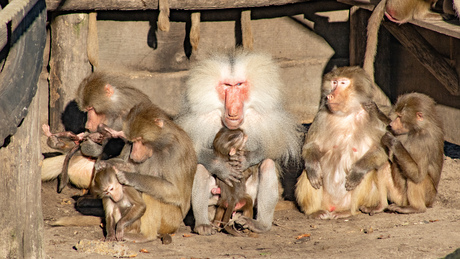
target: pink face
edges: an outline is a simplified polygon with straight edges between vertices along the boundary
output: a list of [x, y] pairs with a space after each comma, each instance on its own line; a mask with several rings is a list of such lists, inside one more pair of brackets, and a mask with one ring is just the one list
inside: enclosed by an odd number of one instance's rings
[[110, 184], [106, 190], [105, 189], [104, 195], [110, 197], [115, 203], [119, 201], [123, 198], [123, 193], [122, 186], [121, 184], [117, 182], [114, 182]]
[[225, 113], [222, 119], [225, 126], [230, 129], [236, 129], [240, 127], [243, 122], [244, 116], [243, 112], [244, 110], [244, 102], [247, 101], [249, 92], [249, 85], [246, 81], [242, 81], [227, 80], [220, 82], [216, 88], [220, 99], [224, 101], [225, 109]]
[[327, 104], [330, 111], [332, 112], [336, 112], [342, 109], [342, 106], [346, 104], [346, 97], [348, 94], [348, 90], [346, 90], [350, 85], [350, 79], [346, 78], [337, 78], [332, 80], [331, 79], [330, 85], [331, 83], [331, 92], [326, 96], [327, 100]]
[[397, 114], [397, 116], [390, 124], [390, 126], [392, 130], [395, 135], [400, 135], [408, 133], [409, 131], [405, 126], [403, 122], [401, 120], [401, 115], [399, 114]]
[[145, 161], [153, 155], [153, 150], [148, 146], [142, 143], [141, 140], [137, 140], [133, 142], [133, 143], [130, 155], [130, 157], [133, 161], [137, 163], [141, 163]]
[[99, 124], [107, 122], [106, 121], [106, 116], [103, 114], [98, 114], [92, 107], [87, 109], [87, 116], [86, 129], [87, 129], [91, 132], [96, 132]]

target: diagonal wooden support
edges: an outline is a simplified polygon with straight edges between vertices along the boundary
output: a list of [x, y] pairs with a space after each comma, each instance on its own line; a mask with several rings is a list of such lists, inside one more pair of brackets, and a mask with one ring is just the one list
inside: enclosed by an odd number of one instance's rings
[[453, 95], [460, 96], [459, 78], [455, 69], [446, 61], [444, 57], [435, 50], [417, 31], [412, 24], [406, 24], [398, 25], [392, 22], [385, 21], [383, 24], [388, 31], [411, 53], [416, 57], [427, 70], [431, 72], [448, 91]]

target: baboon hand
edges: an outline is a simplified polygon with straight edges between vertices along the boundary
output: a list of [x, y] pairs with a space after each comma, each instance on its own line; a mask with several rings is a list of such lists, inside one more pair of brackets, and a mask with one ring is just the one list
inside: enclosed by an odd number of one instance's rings
[[321, 188], [323, 180], [321, 173], [321, 171], [318, 163], [308, 164], [306, 162], [305, 167], [306, 173], [309, 180], [313, 188], [317, 189]]
[[362, 181], [363, 175], [364, 174], [352, 170], [346, 178], [345, 187], [347, 191], [351, 191], [355, 189], [360, 183]]

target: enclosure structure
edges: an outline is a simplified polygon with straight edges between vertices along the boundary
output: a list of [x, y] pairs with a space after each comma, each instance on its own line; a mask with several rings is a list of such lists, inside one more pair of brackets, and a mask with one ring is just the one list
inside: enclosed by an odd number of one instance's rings
[[[393, 103], [399, 95], [411, 92], [420, 92], [431, 96], [438, 104], [437, 108], [444, 125], [445, 140], [460, 145], [460, 126], [458, 122], [460, 118], [460, 87], [459, 83], [460, 59], [460, 23], [457, 17], [451, 20], [413, 20], [406, 24], [398, 25], [385, 19], [382, 24], [379, 34], [378, 50], [376, 62], [376, 70], [375, 81], [384, 91]], [[365, 49], [367, 19], [370, 17], [370, 12], [379, 1], [375, 0], [338, 0], [353, 6], [350, 10], [350, 65], [362, 65]], [[444, 1], [439, 1], [435, 11], [441, 12]]]
[[5, 3], [6, 1], [0, 1], [0, 179], [0, 198], [1, 202], [0, 211], [0, 258], [43, 258], [43, 222], [40, 191], [41, 183], [39, 164], [41, 160], [39, 134], [39, 103], [36, 95], [38, 78], [42, 69], [46, 30], [45, 31], [46, 13], [45, 2], [40, 0], [16, 1], [11, 5]]
[[[108, 2], [70, 0], [66, 1], [48, 0], [47, 7], [50, 13], [49, 104], [49, 121], [53, 130], [60, 130], [60, 114], [67, 102], [71, 100], [80, 81], [95, 69], [108, 70], [125, 76], [132, 84], [146, 92], [152, 100], [173, 115], [179, 111], [187, 72], [191, 65], [211, 51], [243, 45], [241, 17], [244, 12], [250, 12], [254, 50], [267, 52], [274, 56], [282, 69], [287, 107], [302, 124], [312, 122], [319, 103], [321, 76], [335, 66], [362, 65], [365, 47], [367, 19], [377, 1], [362, 0], [358, 1], [299, 1], [278, 0], [240, 1], [169, 1], [170, 15], [170, 31], [158, 30], [159, 1], [114, 1]], [[381, 30], [376, 65], [376, 82], [393, 102], [399, 94], [414, 91], [426, 93], [436, 100], [446, 125], [446, 140], [459, 144], [460, 137], [457, 133], [459, 125], [454, 123], [459, 117], [458, 62], [459, 26], [440, 21], [435, 23], [415, 21], [399, 27], [390, 22], [384, 22]], [[191, 26], [199, 26], [199, 40], [197, 49], [193, 49], [190, 42]], [[192, 15], [200, 13], [199, 25], [193, 24]], [[91, 19], [89, 13], [94, 14], [94, 26], [88, 26]], [[91, 56], [97, 60], [97, 64], [91, 64]]]

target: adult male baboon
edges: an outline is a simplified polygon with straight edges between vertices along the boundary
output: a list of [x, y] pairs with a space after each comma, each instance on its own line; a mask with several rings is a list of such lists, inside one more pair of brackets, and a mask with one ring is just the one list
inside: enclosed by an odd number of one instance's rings
[[[297, 125], [283, 107], [281, 93], [281, 81], [278, 69], [271, 57], [264, 54], [237, 49], [224, 53], [216, 53], [199, 62], [191, 69], [189, 78], [187, 82], [186, 97], [183, 109], [177, 121], [192, 138], [198, 158], [198, 168], [195, 176], [192, 193], [192, 206], [195, 219], [195, 232], [206, 235], [215, 233], [208, 217], [208, 207], [212, 189], [216, 186], [214, 176], [230, 185], [242, 177], [242, 172], [249, 167], [260, 163], [258, 172], [252, 181], [259, 180], [253, 184], [249, 178], [248, 183], [259, 187], [248, 192], [255, 201], [257, 210], [257, 218], [240, 217], [238, 222], [245, 227], [257, 232], [267, 231], [271, 228], [274, 210], [279, 198], [278, 190], [279, 172], [277, 164], [286, 162], [290, 159], [298, 159], [300, 147], [300, 135], [297, 131]], [[231, 162], [215, 156], [213, 148], [213, 139], [223, 125], [230, 129], [242, 129], [248, 137], [245, 149], [249, 155], [245, 156], [234, 155]]]

